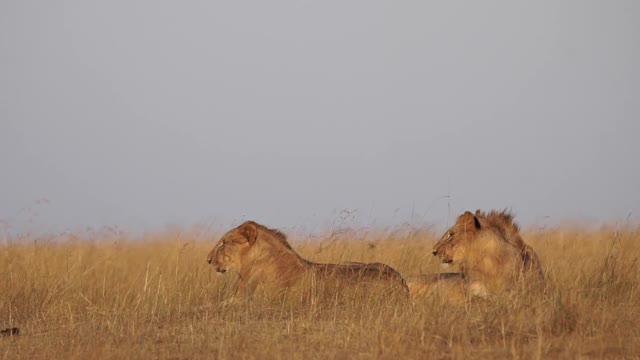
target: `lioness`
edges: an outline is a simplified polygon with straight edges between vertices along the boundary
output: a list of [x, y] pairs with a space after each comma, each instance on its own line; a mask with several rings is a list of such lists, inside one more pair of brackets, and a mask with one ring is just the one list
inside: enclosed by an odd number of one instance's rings
[[303, 258], [294, 251], [288, 242], [285, 235], [278, 230], [271, 229], [252, 221], [247, 221], [239, 226], [227, 232], [212, 249], [207, 258], [208, 263], [214, 266], [215, 270], [221, 273], [232, 271], [239, 275], [239, 290], [246, 292], [254, 290], [258, 286], [269, 286], [279, 288], [287, 288], [304, 283], [312, 286], [314, 290], [334, 288], [338, 285], [354, 285], [358, 286], [373, 283], [381, 286], [386, 290], [402, 292], [405, 298], [408, 294], [408, 290], [403, 278], [398, 272], [386, 264], [376, 263], [325, 264], [312, 262]]
[[513, 223], [511, 215], [505, 212], [491, 212], [487, 214], [477, 211], [477, 216], [467, 211], [458, 217], [456, 222], [433, 247], [433, 255], [437, 256], [443, 263], [458, 265], [463, 271], [465, 278], [466, 291], [468, 295], [486, 297], [515, 287], [520, 280], [529, 280], [532, 274], [538, 277], [542, 276], [542, 268], [536, 253], [520, 238], [517, 226]]

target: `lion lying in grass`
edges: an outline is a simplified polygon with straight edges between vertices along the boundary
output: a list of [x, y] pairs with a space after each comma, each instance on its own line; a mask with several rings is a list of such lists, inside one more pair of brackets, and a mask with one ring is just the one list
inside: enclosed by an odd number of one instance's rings
[[279, 289], [285, 289], [301, 285], [305, 285], [312, 288], [312, 292], [319, 292], [347, 287], [363, 287], [374, 284], [384, 291], [398, 293], [406, 298], [408, 290], [403, 278], [398, 272], [386, 264], [374, 263], [323, 264], [310, 261], [303, 258], [293, 250], [282, 232], [268, 228], [252, 221], [248, 221], [226, 233], [209, 253], [207, 260], [219, 273], [233, 271], [239, 275], [238, 290], [250, 294], [258, 287], [269, 287]]
[[543, 272], [540, 260], [532, 248], [525, 243], [520, 236], [518, 227], [513, 221], [513, 216], [505, 211], [501, 212], [492, 211], [488, 213], [477, 211], [475, 215], [467, 211], [458, 217], [456, 222], [434, 246], [433, 252], [443, 263], [458, 265], [464, 274], [466, 291], [468, 296], [478, 296], [485, 297], [508, 290], [513, 290], [519, 285], [526, 285], [534, 280], [543, 280]]

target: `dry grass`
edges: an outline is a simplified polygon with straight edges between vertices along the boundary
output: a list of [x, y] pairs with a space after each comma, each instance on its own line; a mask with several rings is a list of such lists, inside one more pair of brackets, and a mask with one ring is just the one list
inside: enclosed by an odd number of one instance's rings
[[[549, 284], [544, 294], [521, 293], [487, 302], [473, 302], [460, 307], [427, 300], [413, 307], [374, 301], [331, 303], [323, 305], [256, 299], [233, 303], [226, 302], [233, 278], [216, 275], [204, 261], [213, 241], [196, 240], [195, 232], [168, 233], [133, 239], [119, 233], [77, 235], [55, 240], [25, 238], [0, 246], [0, 328], [20, 327], [20, 336], [0, 338], [0, 357], [9, 358], [284, 358], [288, 359], [331, 358], [640, 358], [640, 271], [637, 262], [640, 252], [640, 228], [584, 230], [561, 227], [551, 230], [526, 232], [525, 238], [538, 252], [547, 270]], [[306, 257], [318, 261], [379, 261], [387, 263], [406, 275], [442, 271], [429, 251], [435, 239], [429, 232], [409, 229], [375, 231], [364, 229], [318, 240], [293, 239], [293, 247]]]

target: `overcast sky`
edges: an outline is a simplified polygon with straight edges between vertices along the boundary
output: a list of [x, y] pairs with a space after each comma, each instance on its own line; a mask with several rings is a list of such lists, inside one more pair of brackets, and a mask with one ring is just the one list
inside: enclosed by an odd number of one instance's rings
[[394, 225], [406, 222], [444, 225], [463, 210], [511, 208], [525, 226], [565, 220], [614, 221], [640, 217], [640, 1], [624, 1], [305, 1], [53, 1], [1, 0], [0, 11], [0, 217], [14, 229], [31, 226], [55, 231], [74, 227], [116, 225], [129, 229], [159, 229], [168, 224], [189, 225], [203, 220], [225, 226], [250, 218], [274, 227], [325, 226], [339, 217], [341, 209], [353, 210], [362, 225]]

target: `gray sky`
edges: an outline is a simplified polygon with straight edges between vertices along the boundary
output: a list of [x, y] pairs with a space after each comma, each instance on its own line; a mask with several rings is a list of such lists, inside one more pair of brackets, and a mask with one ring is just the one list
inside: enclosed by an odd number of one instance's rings
[[15, 229], [28, 226], [49, 230], [116, 224], [127, 229], [156, 229], [166, 225], [211, 221], [224, 226], [243, 219], [253, 219], [274, 227], [323, 226], [338, 218], [341, 209], [354, 209], [361, 224], [391, 225], [406, 222], [445, 225], [451, 217], [466, 209], [513, 208], [523, 224], [536, 225], [567, 219], [610, 221], [639, 218], [640, 184], [640, 1], [301, 1], [48, 1], [2, 0], [0, 6], [0, 216]]

